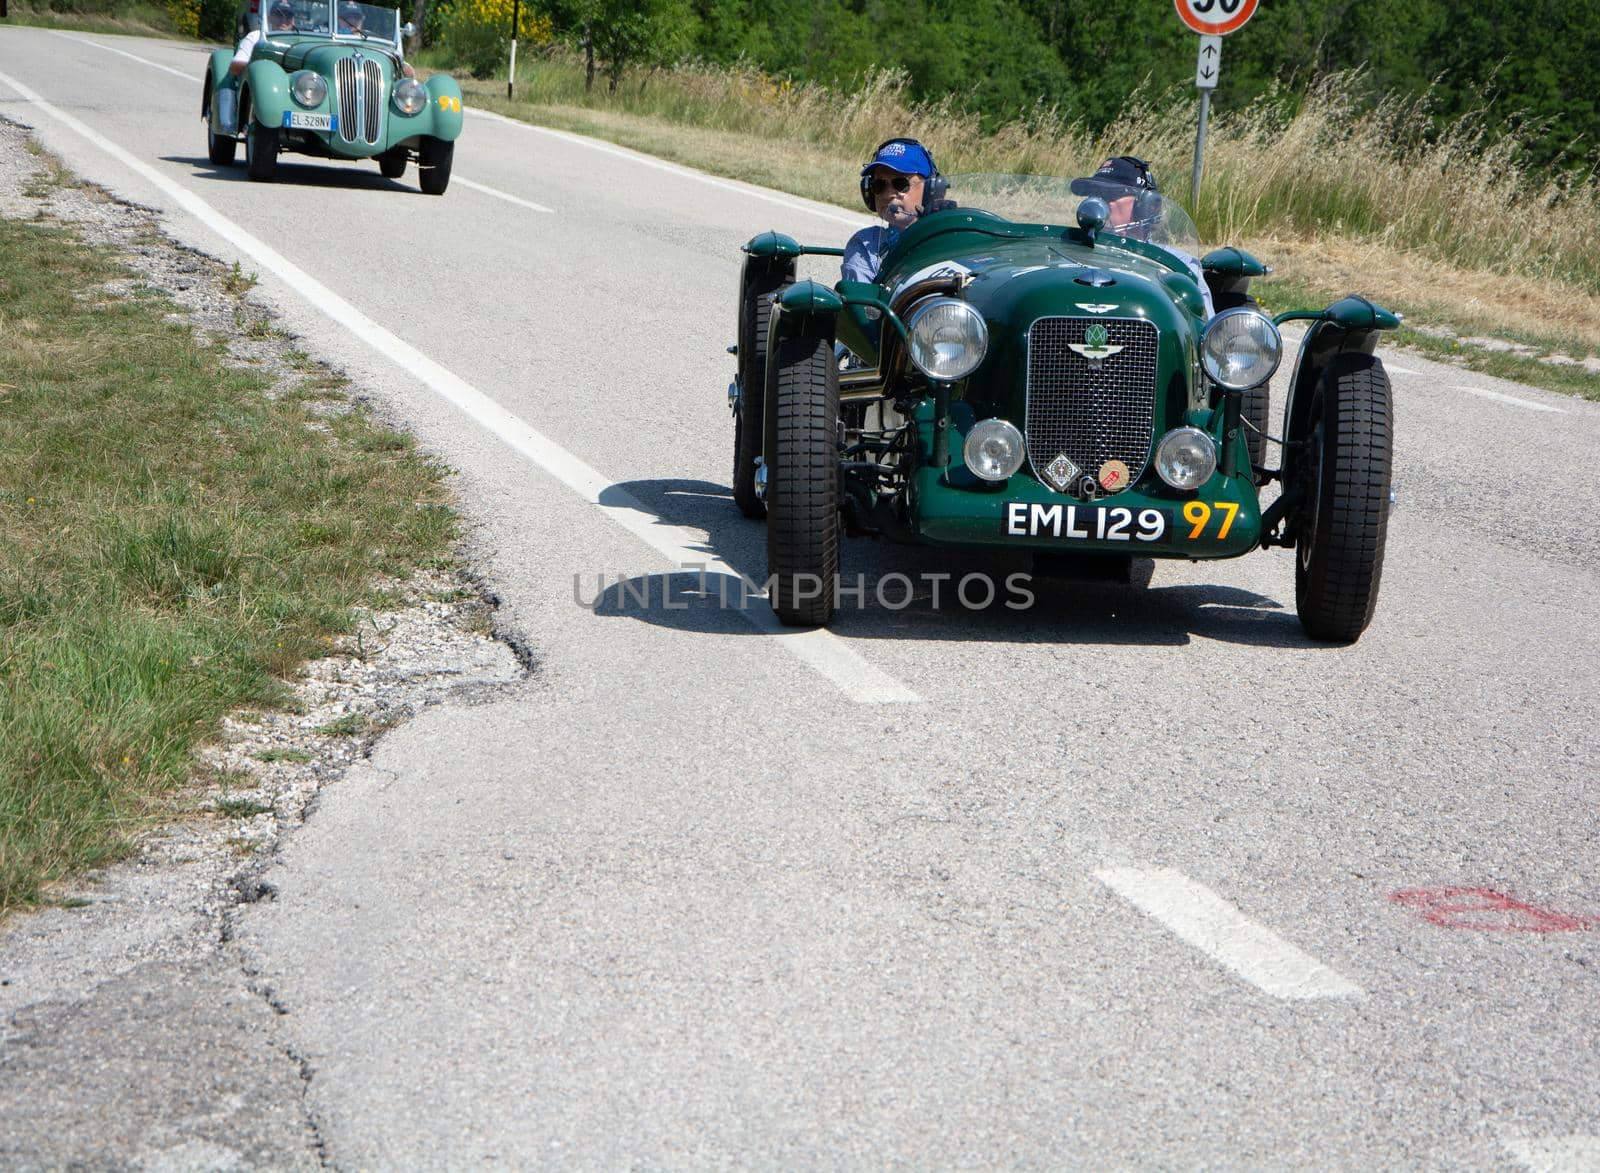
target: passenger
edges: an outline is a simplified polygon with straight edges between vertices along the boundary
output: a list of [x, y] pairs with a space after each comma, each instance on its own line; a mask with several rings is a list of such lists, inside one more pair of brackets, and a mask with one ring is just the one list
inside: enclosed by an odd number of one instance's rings
[[902, 233], [922, 215], [955, 205], [944, 198], [945, 184], [927, 148], [912, 138], [893, 138], [880, 145], [869, 162], [861, 169], [860, 192], [867, 207], [885, 221], [884, 226], [873, 225], [856, 232], [846, 244], [841, 268], [844, 281], [876, 281], [883, 258]]
[[[366, 36], [364, 29], [364, 12], [360, 4], [347, 2], [339, 5], [337, 31], [342, 34], [352, 34]], [[401, 75], [408, 78], [416, 77], [414, 69], [408, 62], [400, 61], [399, 68]]]
[[1198, 286], [1203, 298], [1207, 320], [1214, 315], [1211, 293], [1197, 258], [1163, 238], [1164, 201], [1155, 177], [1146, 161], [1130, 155], [1108, 158], [1092, 176], [1073, 179], [1069, 190], [1078, 195], [1100, 197], [1108, 203], [1109, 213], [1105, 227], [1117, 234], [1156, 245], [1183, 263]]
[[[287, 0], [276, 0], [269, 9], [267, 23], [269, 33], [292, 33], [296, 31], [294, 10]], [[235, 76], [242, 75], [249, 65], [254, 48], [263, 36], [262, 30], [251, 30], [241, 40], [229, 65], [229, 73]]]

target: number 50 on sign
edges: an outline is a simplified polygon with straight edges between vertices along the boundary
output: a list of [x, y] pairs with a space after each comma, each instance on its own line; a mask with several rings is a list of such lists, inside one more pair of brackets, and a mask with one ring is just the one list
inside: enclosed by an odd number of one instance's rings
[[1180, 18], [1189, 28], [1202, 35], [1225, 35], [1237, 30], [1249, 20], [1257, 6], [1257, 0], [1174, 0]]

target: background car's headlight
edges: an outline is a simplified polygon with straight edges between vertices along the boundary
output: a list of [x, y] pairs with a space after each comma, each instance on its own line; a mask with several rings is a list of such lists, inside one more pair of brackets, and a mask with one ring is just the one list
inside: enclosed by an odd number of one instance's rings
[[1281, 336], [1272, 321], [1256, 310], [1240, 307], [1217, 314], [1207, 326], [1201, 342], [1201, 359], [1206, 372], [1215, 382], [1230, 390], [1243, 390], [1267, 382], [1278, 367], [1282, 351]]
[[1208, 434], [1195, 427], [1180, 427], [1163, 436], [1156, 449], [1156, 468], [1161, 478], [1174, 488], [1182, 490], [1195, 490], [1211, 478], [1217, 467], [1217, 453], [1215, 445]]
[[996, 418], [979, 421], [967, 434], [963, 449], [964, 460], [967, 468], [980, 478], [991, 481], [1003, 481], [1015, 473], [1021, 465], [1025, 451], [1023, 438], [1019, 430], [1008, 421]]
[[939, 298], [926, 303], [913, 314], [908, 324], [910, 355], [916, 366], [931, 378], [945, 381], [958, 380], [971, 373], [982, 362], [987, 346], [987, 328], [980, 314], [966, 303], [951, 298]]
[[428, 97], [425, 86], [414, 78], [403, 78], [394, 86], [393, 99], [396, 106], [403, 114], [414, 115], [419, 112], [427, 105]]
[[328, 89], [325, 79], [318, 72], [302, 69], [291, 76], [291, 93], [297, 103], [306, 107], [315, 107], [321, 105], [327, 97]]

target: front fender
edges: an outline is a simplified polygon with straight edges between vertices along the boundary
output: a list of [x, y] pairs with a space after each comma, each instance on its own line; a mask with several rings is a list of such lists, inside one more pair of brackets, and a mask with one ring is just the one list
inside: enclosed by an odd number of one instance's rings
[[233, 55], [231, 51], [226, 49], [219, 49], [212, 52], [202, 95], [201, 116], [206, 117], [211, 109], [213, 91], [224, 88], [237, 88], [238, 80], [229, 71]]
[[424, 82], [430, 98], [428, 106], [418, 115], [411, 118], [395, 115], [396, 124], [420, 124], [426, 120], [429, 127], [407, 130], [407, 134], [425, 134], [444, 141], [454, 141], [461, 132], [464, 118], [461, 91], [457, 80], [447, 74], [435, 74]]
[[274, 128], [283, 126], [283, 114], [291, 108], [288, 74], [274, 61], [259, 59], [251, 62], [245, 74], [245, 86], [248, 92], [251, 117], [261, 126]]
[[1343, 353], [1373, 354], [1380, 334], [1399, 325], [1401, 317], [1364, 298], [1352, 295], [1335, 302], [1322, 311], [1313, 313], [1298, 311], [1277, 315], [1276, 322], [1308, 318], [1313, 321], [1301, 344], [1285, 410], [1285, 445], [1281, 472], [1286, 484], [1290, 481], [1299, 449], [1296, 445], [1310, 435], [1315, 423], [1311, 411], [1318, 383], [1334, 358]]

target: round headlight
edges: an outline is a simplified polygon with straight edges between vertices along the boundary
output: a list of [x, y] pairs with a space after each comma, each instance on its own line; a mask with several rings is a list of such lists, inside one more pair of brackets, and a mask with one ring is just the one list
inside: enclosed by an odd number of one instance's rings
[[988, 481], [1004, 481], [1019, 469], [1024, 457], [1024, 442], [1020, 431], [1008, 421], [996, 418], [980, 421], [967, 433], [963, 449], [964, 460], [967, 468], [977, 476]]
[[1206, 372], [1215, 382], [1230, 390], [1243, 390], [1267, 382], [1278, 367], [1282, 351], [1281, 336], [1272, 321], [1256, 310], [1240, 307], [1217, 314], [1207, 326], [1201, 342], [1201, 359]]
[[303, 107], [319, 107], [327, 98], [328, 88], [325, 80], [317, 71], [303, 70], [293, 74], [291, 78], [291, 92], [295, 101]]
[[1174, 488], [1187, 491], [1197, 489], [1211, 478], [1217, 467], [1217, 453], [1215, 445], [1207, 433], [1195, 427], [1180, 427], [1163, 436], [1156, 449], [1156, 469], [1161, 478]]
[[980, 314], [964, 302], [949, 298], [936, 298], [924, 304], [914, 312], [908, 324], [910, 355], [916, 366], [930, 378], [943, 381], [959, 380], [972, 372], [983, 360], [987, 346], [987, 329]]
[[414, 115], [419, 112], [427, 105], [428, 97], [425, 85], [413, 78], [403, 78], [394, 86], [393, 97], [395, 105], [403, 114]]

